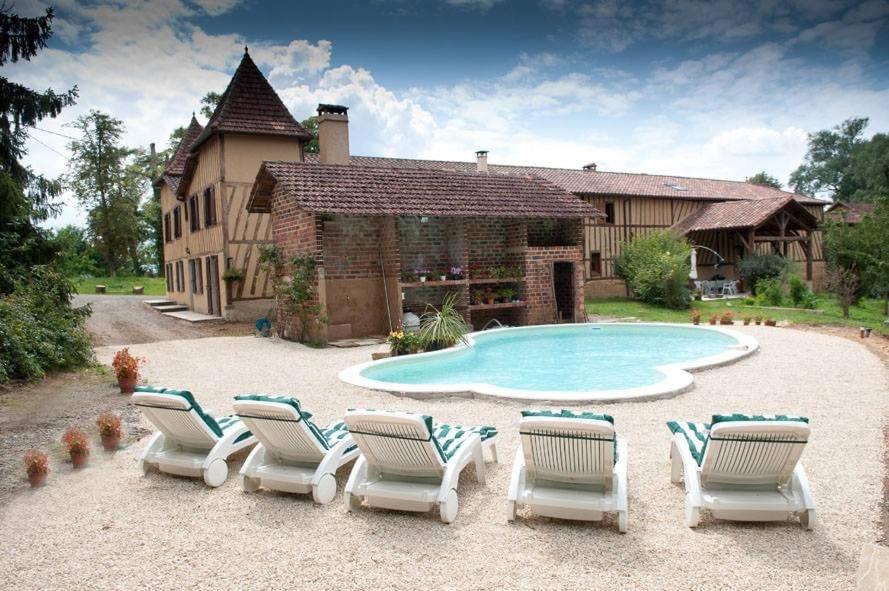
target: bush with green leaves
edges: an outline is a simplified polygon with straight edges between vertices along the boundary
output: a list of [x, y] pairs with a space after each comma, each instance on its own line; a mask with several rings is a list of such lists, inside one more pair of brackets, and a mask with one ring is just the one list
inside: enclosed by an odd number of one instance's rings
[[449, 293], [445, 297], [440, 308], [436, 308], [430, 304], [421, 319], [419, 334], [421, 346], [427, 350], [436, 350], [452, 346], [460, 342], [465, 342], [465, 336], [471, 329], [457, 309], [457, 294]]
[[74, 288], [70, 281], [58, 273], [45, 266], [33, 267], [27, 281], [19, 280], [11, 294], [0, 297], [0, 383], [16, 380], [29, 380], [43, 377], [47, 372], [77, 368], [91, 363], [93, 359], [90, 338], [84, 327], [85, 320], [90, 313], [89, 305], [73, 309], [70, 304]]
[[758, 294], [758, 286], [761, 279], [780, 278], [788, 271], [790, 264], [785, 258], [777, 254], [771, 253], [769, 254], [752, 254], [745, 257], [738, 263], [737, 269], [739, 274], [745, 285], [750, 287], [755, 295]]
[[813, 294], [808, 285], [800, 276], [794, 274], [788, 277], [789, 296], [794, 306], [798, 308], [813, 309], [817, 307], [817, 297]]
[[762, 305], [778, 307], [782, 306], [785, 298], [784, 293], [784, 284], [780, 277], [769, 277], [767, 278], [761, 278], [757, 283], [755, 287], [756, 301], [758, 305]]
[[637, 235], [630, 241], [623, 244], [622, 253], [615, 263], [618, 275], [624, 279], [632, 291], [641, 301], [674, 309], [688, 308], [692, 299], [691, 293], [688, 286], [689, 280], [691, 247], [685, 239], [670, 231], [662, 231], [647, 235]]

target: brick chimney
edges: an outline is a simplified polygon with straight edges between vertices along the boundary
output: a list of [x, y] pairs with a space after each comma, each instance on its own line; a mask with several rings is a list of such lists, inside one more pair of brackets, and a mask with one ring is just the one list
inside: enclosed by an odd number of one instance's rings
[[595, 163], [590, 163], [583, 166], [582, 169], [587, 172], [595, 172], [597, 169], [597, 164]]
[[488, 151], [484, 150], [476, 151], [477, 161], [477, 172], [481, 172], [488, 173], [488, 164], [487, 157]]
[[319, 159], [322, 164], [349, 164], [350, 160], [347, 107], [338, 105], [319, 104], [317, 108], [318, 117], [319, 149]]

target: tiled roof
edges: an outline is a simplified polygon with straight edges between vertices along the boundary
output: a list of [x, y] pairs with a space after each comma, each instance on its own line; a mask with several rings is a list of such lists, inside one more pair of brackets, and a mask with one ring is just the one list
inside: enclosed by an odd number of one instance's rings
[[235, 132], [290, 136], [302, 139], [311, 139], [312, 135], [297, 122], [246, 51], [242, 60], [203, 132], [191, 146], [192, 152], [212, 135], [218, 132]]
[[157, 185], [163, 182], [167, 183], [171, 190], [175, 193], [182, 175], [185, 169], [186, 161], [190, 147], [196, 139], [202, 133], [203, 128], [193, 114], [189, 125], [183, 137], [180, 141], [172, 155], [166, 164], [163, 174], [153, 183]]
[[842, 202], [838, 201], [829, 206], [827, 210], [827, 217], [837, 221], [844, 221], [849, 224], [856, 224], [860, 223], [864, 216], [873, 212], [873, 204], [869, 203], [855, 202]]
[[272, 191], [281, 183], [288, 198], [293, 199], [301, 209], [311, 212], [358, 215], [419, 215], [464, 217], [573, 218], [599, 215], [598, 211], [575, 196], [540, 178], [515, 175], [496, 175], [426, 169], [412, 169], [357, 165], [308, 164], [297, 162], [265, 162], [259, 172], [247, 206], [250, 212], [269, 212]]
[[[611, 172], [529, 166], [502, 165], [488, 164], [488, 172], [506, 174], [530, 174], [544, 178], [566, 190], [576, 194], [614, 196], [663, 197], [677, 199], [708, 200], [718, 201], [758, 199], [767, 199], [785, 196], [792, 196], [802, 203], [821, 204], [825, 202], [806, 196], [746, 182], [634, 173]], [[418, 169], [437, 169], [463, 171], [476, 171], [476, 162], [443, 161], [357, 156], [350, 156], [353, 164]], [[306, 155], [306, 162], [317, 162], [317, 155]]]
[[728, 201], [709, 204], [688, 216], [673, 226], [672, 229], [682, 235], [697, 231], [706, 231], [757, 227], [784, 208], [793, 209], [792, 214], [810, 228], [814, 229], [817, 225], [817, 219], [789, 195], [782, 197], [767, 199], [755, 199], [740, 201]]

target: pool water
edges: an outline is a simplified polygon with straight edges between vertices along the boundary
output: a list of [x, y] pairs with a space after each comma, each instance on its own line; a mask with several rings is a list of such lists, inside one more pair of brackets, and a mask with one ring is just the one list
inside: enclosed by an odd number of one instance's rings
[[417, 385], [465, 385], [482, 384], [520, 390], [589, 392], [641, 387], [657, 383], [665, 378], [656, 366], [688, 362], [722, 353], [739, 341], [727, 333], [697, 327], [637, 325], [584, 324], [524, 329], [508, 329], [475, 334], [473, 346], [437, 354], [411, 356], [370, 365], [361, 371], [361, 377], [382, 382]]

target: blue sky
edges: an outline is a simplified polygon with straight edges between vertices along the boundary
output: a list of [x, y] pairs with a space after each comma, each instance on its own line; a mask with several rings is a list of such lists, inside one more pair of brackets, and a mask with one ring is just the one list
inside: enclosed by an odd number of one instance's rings
[[[871, 117], [870, 133], [889, 130], [889, 0], [713, 2], [685, 0], [635, 2], [552, 0], [526, 1], [490, 0], [271, 2], [228, 0], [163, 0], [94, 3], [59, 0], [55, 39], [31, 65], [9, 67], [9, 76], [41, 88], [80, 85], [80, 104], [40, 127], [69, 134], [65, 124], [91, 107], [109, 111], [127, 124], [129, 144], [163, 143], [171, 129], [186, 122], [204, 92], [224, 89], [245, 45], [297, 119], [310, 115], [318, 101], [350, 105], [352, 153], [427, 158], [471, 159], [476, 149], [489, 149], [491, 162], [577, 167], [593, 160], [602, 169], [739, 179], [763, 169], [785, 181], [805, 153], [806, 133], [832, 126], [851, 116]], [[65, 172], [65, 138], [35, 131], [30, 163], [48, 175]], [[72, 204], [53, 225], [84, 219]], [[46, 2], [18, 2], [20, 12], [37, 12]]]

